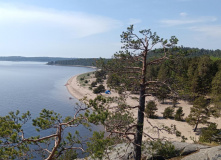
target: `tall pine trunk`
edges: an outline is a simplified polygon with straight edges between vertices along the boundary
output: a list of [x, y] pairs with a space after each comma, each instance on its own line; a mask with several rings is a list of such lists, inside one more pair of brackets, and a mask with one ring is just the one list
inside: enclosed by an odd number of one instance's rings
[[142, 76], [140, 84], [140, 89], [139, 106], [138, 110], [137, 125], [135, 139], [134, 141], [135, 145], [135, 160], [141, 160], [141, 154], [142, 138], [143, 132], [144, 116], [145, 102], [146, 84], [145, 86], [146, 80], [146, 61], [148, 49], [147, 51], [147, 46], [146, 45], [145, 51], [143, 53], [143, 57], [142, 72], [141, 76]]
[[144, 117], [145, 101], [145, 86], [141, 86], [140, 96], [139, 103], [138, 116], [137, 123], [136, 134], [134, 144], [135, 142], [135, 158], [136, 160], [140, 160], [141, 158], [141, 149], [142, 141], [143, 129]]
[[199, 122], [198, 124], [199, 120], [198, 120], [194, 129], [194, 132], [196, 132]]

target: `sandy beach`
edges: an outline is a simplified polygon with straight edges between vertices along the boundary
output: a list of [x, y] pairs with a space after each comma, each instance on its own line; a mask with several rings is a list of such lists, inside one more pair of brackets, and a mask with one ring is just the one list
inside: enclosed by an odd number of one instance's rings
[[[186, 142], [193, 143], [193, 139], [194, 139], [198, 140], [199, 136], [194, 133], [196, 132], [193, 132], [193, 127], [188, 124], [185, 122], [177, 121], [170, 119], [164, 119], [162, 113], [166, 107], [172, 106], [169, 100], [165, 100], [168, 103], [162, 104], [153, 97], [151, 96], [147, 96], [145, 101], [154, 100], [155, 100], [158, 109], [156, 113], [159, 117], [158, 119], [148, 119], [149, 122], [153, 125], [155, 125], [159, 127], [164, 125], [169, 127], [172, 125], [176, 125], [177, 131], [178, 129], [181, 133], [183, 135], [187, 138]], [[72, 96], [78, 99], [83, 99], [86, 95], [88, 99], [93, 99], [97, 96], [93, 92], [93, 91], [89, 89], [89, 86], [84, 86], [80, 85], [80, 83], [77, 79], [78, 75], [75, 76], [70, 78], [67, 83], [66, 86], [68, 90]], [[182, 101], [179, 101], [175, 110], [179, 108], [177, 107], [183, 107], [183, 112], [185, 113], [184, 118], [188, 116], [190, 112], [190, 108], [193, 106], [188, 103], [189, 102], [184, 101], [180, 100]], [[158, 134], [155, 132], [147, 121], [147, 118], [145, 118], [144, 129], [144, 131], [152, 136], [157, 138]], [[166, 132], [161, 132], [160, 134], [160, 138], [164, 137], [172, 141], [181, 141], [181, 137], [176, 137], [175, 134], [169, 134]], [[130, 95], [127, 99], [126, 101], [129, 105], [134, 106], [138, 105], [138, 100], [133, 97], [137, 97], [137, 95]], [[214, 122], [218, 124], [218, 128], [221, 128], [221, 118], [216, 118], [211, 117], [209, 122]], [[106, 94], [102, 93], [102, 95], [107, 96], [115, 97], [119, 95], [117, 93], [112, 91], [111, 94]], [[133, 116], [137, 117], [136, 116], [137, 111], [133, 110], [131, 112], [136, 114]], [[204, 127], [206, 125], [202, 125], [200, 123], [198, 128]], [[95, 80], [92, 76], [90, 80], [90, 82], [94, 81]], [[148, 138], [144, 136], [144, 140]], [[108, 87], [104, 84], [105, 88], [107, 88]]]

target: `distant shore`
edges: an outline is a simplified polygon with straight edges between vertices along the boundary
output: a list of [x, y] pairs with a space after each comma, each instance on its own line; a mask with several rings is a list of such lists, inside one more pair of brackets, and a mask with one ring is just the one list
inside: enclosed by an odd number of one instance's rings
[[[187, 122], [176, 121], [172, 119], [164, 119], [162, 115], [163, 112], [165, 108], [171, 106], [171, 102], [168, 100], [165, 101], [168, 103], [162, 104], [152, 96], [147, 96], [146, 101], [155, 100], [155, 101], [157, 105], [158, 109], [156, 113], [157, 114], [159, 118], [157, 119], [148, 119], [149, 122], [153, 125], [155, 125], [159, 127], [164, 125], [169, 127], [172, 125], [176, 125], [177, 130], [188, 139], [186, 142], [193, 143], [193, 140], [189, 137], [192, 137], [192, 139], [198, 139], [200, 135], [196, 135], [193, 131], [193, 127], [186, 123]], [[77, 79], [78, 75], [71, 77], [67, 82], [66, 86], [70, 94], [74, 97], [78, 99], [83, 99], [86, 95], [88, 99], [94, 99], [97, 95], [93, 93], [93, 91], [89, 89], [89, 86], [81, 86]], [[184, 118], [188, 116], [190, 112], [190, 107], [191, 109], [192, 105], [185, 101], [181, 100], [177, 103], [176, 111], [179, 107], [183, 107], [183, 112], [185, 113]], [[147, 122], [147, 118], [145, 118], [144, 129], [144, 131], [152, 136], [157, 138], [158, 135], [156, 133], [153, 129]], [[177, 137], [173, 134], [170, 134], [162, 131], [161, 135], [160, 133], [160, 138], [164, 137], [172, 141], [181, 141], [181, 137]], [[130, 95], [126, 100], [127, 104], [131, 105], [132, 106], [137, 106], [138, 104], [138, 95]], [[221, 118], [214, 119], [216, 118], [211, 117], [209, 122], [214, 122], [218, 124], [217, 128], [221, 128]], [[101, 94], [107, 97], [114, 97], [119, 95], [115, 92], [111, 91], [111, 95], [103, 93]], [[136, 113], [134, 115], [135, 119], [137, 111], [135, 110], [131, 110], [132, 113]], [[95, 81], [95, 77], [91, 77], [90, 82]], [[200, 124], [199, 128], [206, 126]], [[144, 136], [143, 139], [145, 140], [149, 138]], [[105, 88], [108, 88], [106, 84], [104, 83]]]
[[[90, 66], [78, 65], [64, 65], [56, 64], [52, 64], [55, 66], [63, 66], [76, 67], [83, 67], [96, 69], [98, 68], [94, 66]], [[52, 65], [50, 64], [45, 64], [48, 65]]]

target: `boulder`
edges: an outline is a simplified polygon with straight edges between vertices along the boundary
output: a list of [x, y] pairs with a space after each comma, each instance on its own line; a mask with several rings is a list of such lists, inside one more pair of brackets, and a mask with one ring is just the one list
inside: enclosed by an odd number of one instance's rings
[[[187, 155], [189, 155], [182, 159], [185, 160], [206, 160], [210, 159], [211, 160], [221, 160], [221, 146], [213, 147], [197, 144], [193, 144], [181, 142], [172, 142], [178, 155], [182, 156]], [[134, 147], [133, 144], [121, 143], [122, 144], [118, 144], [111, 147], [110, 148], [102, 159], [105, 160], [133, 160], [134, 154], [133, 149], [134, 151]], [[162, 157], [158, 157], [154, 156], [144, 149], [142, 152], [142, 155], [143, 159], [148, 160], [156, 159], [159, 160], [164, 158]], [[149, 147], [148, 143], [144, 143], [145, 147], [145, 148], [149, 148]], [[92, 160], [91, 156], [86, 158], [83, 158], [87, 160]]]
[[193, 144], [181, 142], [172, 142], [172, 143], [174, 146], [176, 151], [181, 153], [179, 154], [182, 155], [187, 155], [197, 151], [201, 149], [209, 148], [211, 147], [203, 145], [197, 144]]
[[198, 152], [185, 157], [186, 158], [181, 159], [184, 160], [221, 160], [221, 146], [218, 146], [209, 148], [202, 149], [201, 148], [199, 152]]

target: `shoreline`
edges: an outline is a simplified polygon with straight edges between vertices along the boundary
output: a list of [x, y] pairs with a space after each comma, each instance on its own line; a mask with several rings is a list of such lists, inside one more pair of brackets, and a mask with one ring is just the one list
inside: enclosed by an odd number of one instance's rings
[[[98, 68], [94, 66], [90, 66], [78, 65], [64, 65], [56, 64], [50, 65], [52, 64], [47, 64], [45, 65], [56, 66], [61, 66], [74, 67], [83, 67], [96, 69]], [[80, 75], [81, 75], [81, 74], [80, 73]]]
[[[156, 102], [158, 110], [156, 111], [156, 115], [158, 115], [158, 119], [155, 119], [145, 118], [144, 128], [144, 132], [146, 132], [152, 136], [153, 137], [157, 138], [158, 136], [156, 132], [153, 128], [151, 128], [148, 122], [152, 123], [151, 124], [159, 127], [164, 125], [170, 127], [171, 125], [175, 125], [178, 131], [179, 131], [187, 138], [189, 139], [185, 141], [189, 143], [194, 143], [193, 140], [194, 139], [198, 140], [199, 136], [194, 132], [193, 131], [193, 127], [188, 124], [187, 122], [183, 121], [176, 121], [173, 119], [167, 119], [163, 118], [162, 114], [165, 108], [166, 108], [172, 105], [170, 105], [170, 101], [168, 99], [166, 104], [161, 104], [155, 97], [151, 96], [147, 96], [146, 101], [154, 100]], [[89, 99], [95, 99], [97, 95], [93, 93], [94, 92], [87, 87], [89, 86], [81, 86], [77, 79], [78, 76], [83, 74], [79, 74], [72, 77], [67, 81], [66, 86], [71, 96], [75, 97], [79, 100], [85, 97], [85, 96]], [[188, 103], [188, 102], [181, 100], [180, 100], [177, 105], [178, 106], [174, 109], [176, 110], [180, 107], [184, 108], [183, 109], [183, 113], [185, 113], [184, 118], [188, 116], [190, 112], [190, 108], [193, 106]], [[171, 141], [181, 141], [181, 137], [177, 137], [173, 134], [170, 134], [166, 132], [162, 132], [160, 135], [160, 138], [164, 138], [164, 137]], [[139, 95], [129, 95], [129, 96], [126, 100], [127, 104], [129, 104], [132, 106], [136, 106], [138, 102], [134, 97], [136, 97]], [[212, 117], [211, 117], [209, 121], [214, 122], [218, 125], [217, 128], [221, 128], [221, 117], [216, 119]], [[112, 93], [110, 94], [106, 94], [102, 93], [103, 96], [108, 97], [113, 97], [118, 96], [118, 94], [112, 91]], [[129, 111], [135, 113], [133, 118], [136, 118], [137, 109]], [[205, 125], [199, 124], [198, 128], [200, 128], [205, 127]], [[149, 138], [144, 136], [142, 140], [146, 140]], [[91, 82], [96, 78], [90, 78]], [[104, 85], [107, 90], [107, 87], [105, 83], [104, 84]]]
[[[80, 85], [80, 84], [77, 79], [78, 76], [83, 74], [77, 74], [79, 75], [76, 75], [70, 78], [65, 85], [67, 89], [71, 96], [72, 96], [78, 99], [79, 100], [85, 97], [86, 96], [91, 99], [95, 98], [96, 96], [97, 95], [93, 94], [93, 92], [87, 88], [84, 87]], [[89, 71], [88, 73], [90, 73]], [[86, 73], [82, 73], [84, 74]]]

